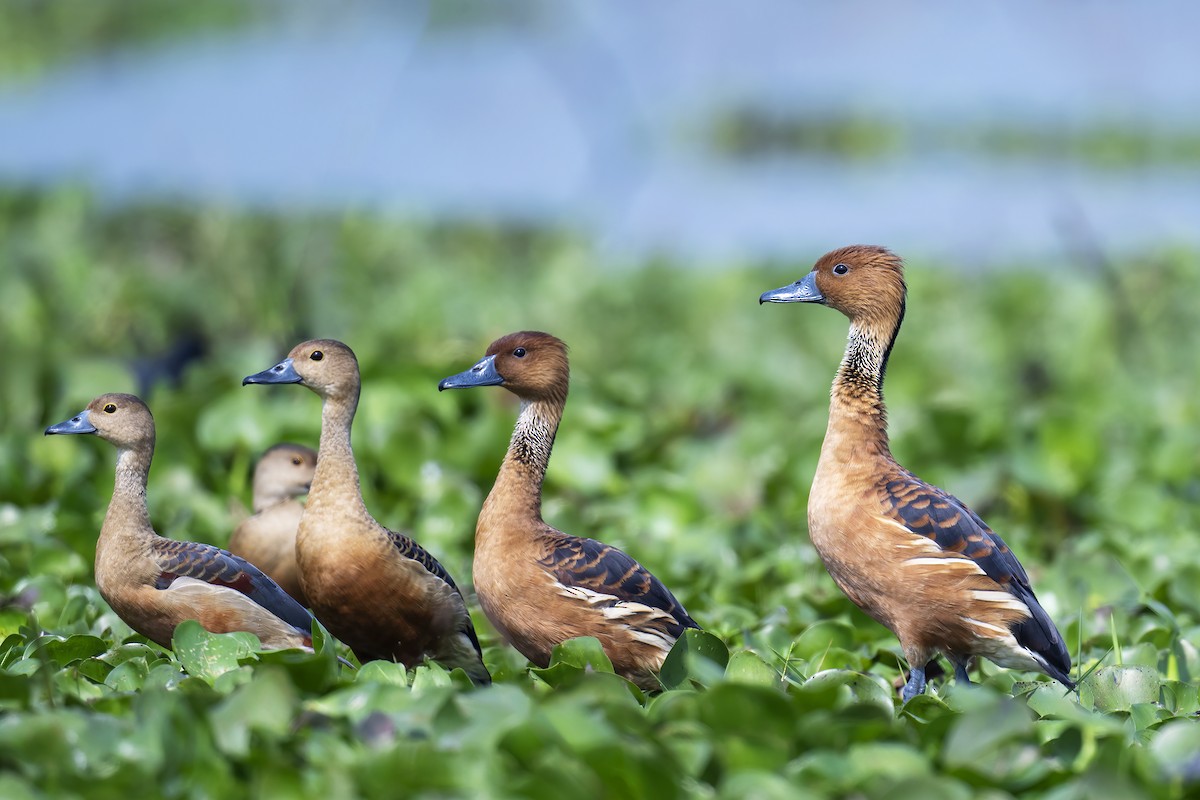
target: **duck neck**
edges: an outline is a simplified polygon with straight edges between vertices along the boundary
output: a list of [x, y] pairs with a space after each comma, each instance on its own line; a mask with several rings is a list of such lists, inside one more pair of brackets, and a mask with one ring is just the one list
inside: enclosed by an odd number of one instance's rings
[[326, 502], [336, 502], [344, 507], [348, 503], [366, 513], [365, 505], [362, 498], [359, 475], [351, 444], [351, 429], [359, 398], [358, 389], [344, 395], [330, 395], [323, 399], [322, 422], [317, 462], [305, 510], [319, 511]]
[[889, 453], [886, 408], [883, 396], [883, 383], [890, 354], [904, 316], [903, 302], [894, 314], [852, 320], [846, 350], [831, 389], [830, 432], [836, 430], [853, 435], [858, 440], [874, 444], [884, 453]]
[[[520, 411], [507, 453], [494, 486], [485, 503], [481, 521], [493, 515], [515, 516], [527, 520], [541, 520], [541, 490], [557, 430], [564, 408], [564, 402], [544, 399], [534, 400], [522, 398]], [[477, 531], [477, 540], [482, 534], [485, 526], [481, 524]]]
[[252, 509], [254, 514], [259, 514], [267, 509], [288, 499], [292, 496], [287, 490], [273, 486], [266, 486], [264, 481], [256, 479], [252, 491]]
[[113, 496], [105, 516], [97, 549], [98, 561], [105, 546], [112, 541], [138, 539], [154, 536], [149, 516], [147, 501], [147, 491], [148, 475], [153, 454], [153, 449], [140, 448], [132, 449], [119, 448], [115, 473]]

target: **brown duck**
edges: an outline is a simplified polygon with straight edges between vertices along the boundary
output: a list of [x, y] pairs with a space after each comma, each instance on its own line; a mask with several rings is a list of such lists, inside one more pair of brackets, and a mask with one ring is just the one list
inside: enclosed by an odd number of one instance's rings
[[254, 565], [229, 552], [207, 544], [171, 540], [158, 535], [151, 525], [147, 504], [147, 481], [155, 445], [155, 424], [149, 409], [138, 397], [126, 394], [106, 394], [92, 401], [84, 411], [69, 420], [47, 427], [45, 434], [94, 434], [116, 446], [118, 452], [114, 490], [97, 542], [94, 574], [101, 596], [132, 629], [168, 649], [177, 624], [193, 618], [211, 632], [247, 631], [257, 635], [265, 649], [300, 648], [311, 649], [311, 615]]
[[442, 565], [408, 536], [383, 527], [368, 513], [362, 497], [357, 467], [351, 445], [351, 427], [360, 396], [360, 374], [354, 351], [339, 341], [324, 339], [299, 343], [280, 364], [244, 379], [243, 384], [302, 384], [322, 398], [322, 422], [317, 465], [295, 543], [301, 585], [314, 613], [333, 635], [350, 646], [361, 661], [384, 659], [413, 666], [431, 658], [450, 668], [462, 667], [477, 685], [490, 683], [490, 676], [482, 661], [480, 646], [461, 592]]
[[538, 666], [547, 667], [554, 646], [572, 637], [593, 636], [599, 640], [617, 672], [648, 691], [661, 688], [657, 675], [668, 652], [685, 629], [698, 627], [669, 589], [626, 553], [595, 540], [568, 535], [546, 524], [541, 517], [542, 484], [568, 393], [569, 371], [566, 345], [554, 336], [539, 332], [519, 332], [497, 339], [488, 348], [485, 357], [467, 371], [440, 381], [439, 389], [500, 385], [521, 399], [521, 409], [504, 463], [477, 520], [473, 576], [482, 608], [495, 627], [523, 655]]
[[811, 540], [832, 578], [853, 602], [896, 634], [912, 671], [901, 695], [906, 701], [925, 690], [927, 664], [940, 652], [954, 665], [957, 680], [969, 683], [966, 667], [972, 656], [983, 656], [1004, 667], [1041, 671], [1071, 688], [1071, 660], [1057, 628], [1037, 600], [1025, 570], [1000, 537], [960, 500], [914, 476], [897, 463], [890, 452], [882, 389], [887, 362], [905, 313], [906, 290], [901, 259], [884, 248], [854, 245], [828, 253], [799, 282], [762, 294], [759, 303], [815, 303], [838, 309], [850, 319], [849, 342], [832, 387], [829, 421], [809, 499], [808, 524]]
[[295, 444], [281, 443], [269, 448], [257, 462], [253, 480], [253, 515], [240, 523], [231, 536], [228, 549], [259, 567], [302, 605], [308, 604], [301, 588], [295, 554], [296, 533], [305, 507], [298, 497], [308, 492], [315, 472], [316, 452], [310, 448]]

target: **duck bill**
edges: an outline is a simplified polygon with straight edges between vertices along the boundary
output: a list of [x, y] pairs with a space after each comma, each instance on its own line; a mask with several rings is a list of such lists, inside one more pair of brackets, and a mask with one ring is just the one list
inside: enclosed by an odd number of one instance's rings
[[69, 434], [92, 434], [97, 432], [97, 428], [90, 422], [88, 410], [84, 410], [79, 414], [65, 421], [50, 426], [45, 429], [44, 435]]
[[439, 392], [446, 389], [501, 385], [505, 380], [497, 371], [495, 365], [495, 355], [490, 355], [481, 360], [468, 370], [444, 379], [438, 384]]
[[812, 271], [794, 283], [780, 288], [765, 292], [760, 297], [760, 303], [791, 303], [795, 302], [816, 303], [824, 303], [825, 297], [816, 286], [816, 272]]
[[302, 378], [296, 371], [293, 364], [293, 359], [288, 358], [268, 369], [244, 378], [242, 384], [286, 384], [302, 382]]

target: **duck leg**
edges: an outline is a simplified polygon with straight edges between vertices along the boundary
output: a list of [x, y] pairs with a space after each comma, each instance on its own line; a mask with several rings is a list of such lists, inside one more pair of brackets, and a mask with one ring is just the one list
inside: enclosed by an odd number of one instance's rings
[[917, 695], [924, 693], [926, 686], [926, 682], [925, 665], [918, 666], [912, 665], [910, 671], [910, 676], [908, 681], [902, 689], [901, 694], [902, 700], [906, 702], [910, 700]]
[[955, 672], [954, 672], [956, 683], [968, 684], [972, 683], [967, 672], [966, 661], [955, 661], [954, 666]]

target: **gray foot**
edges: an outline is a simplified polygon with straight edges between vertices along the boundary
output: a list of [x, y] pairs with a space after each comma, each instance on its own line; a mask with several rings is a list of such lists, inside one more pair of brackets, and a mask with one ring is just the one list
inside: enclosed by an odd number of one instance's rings
[[910, 678], [903, 688], [901, 694], [902, 700], [906, 702], [910, 700], [917, 695], [924, 693], [926, 686], [925, 664], [920, 666], [912, 666], [910, 672]]

